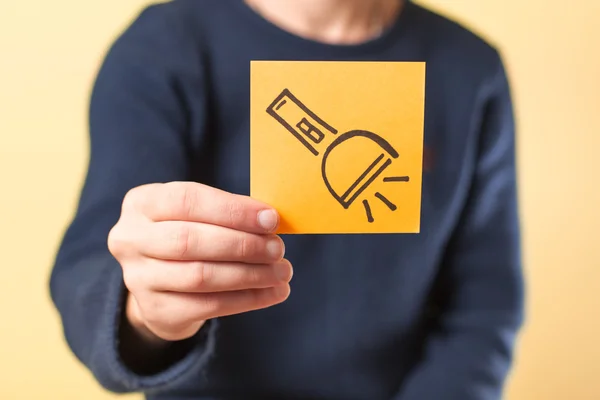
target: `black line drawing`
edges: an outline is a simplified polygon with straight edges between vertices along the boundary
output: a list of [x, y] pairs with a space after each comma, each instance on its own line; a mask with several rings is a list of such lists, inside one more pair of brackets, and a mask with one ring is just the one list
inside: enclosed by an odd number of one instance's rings
[[373, 219], [372, 213], [368, 200], [364, 199], [363, 202], [363, 206], [364, 206], [367, 217], [367, 219], [369, 223], [373, 223], [374, 221], [374, 217]]
[[397, 208], [397, 206], [388, 199], [385, 196], [378, 192], [376, 192], [375, 195], [375, 197], [382, 201], [391, 211], [395, 211]]
[[410, 180], [408, 176], [400, 176], [396, 177], [386, 177], [382, 180], [385, 182], [409, 182], [409, 180]]
[[[271, 104], [267, 109], [267, 113], [273, 117], [291, 133], [312, 153], [316, 156], [320, 155], [316, 149], [307, 139], [316, 144], [320, 143], [325, 136], [323, 130], [329, 131], [333, 134], [338, 134], [336, 130], [320, 118], [295, 97], [288, 89], [285, 89]], [[289, 105], [284, 107], [289, 101]]]
[[[390, 157], [397, 159], [399, 155], [393, 147], [384, 139], [377, 135], [367, 131], [355, 130], [346, 133], [337, 138], [326, 150], [323, 157], [321, 170], [323, 180], [327, 188], [334, 198], [336, 198], [344, 208], [348, 209], [357, 197], [391, 164], [392, 160], [388, 157], [374, 172], [371, 172], [378, 163], [385, 158], [385, 154], [381, 154], [369, 168], [356, 180], [344, 195], [340, 196], [333, 189], [326, 174], [326, 165], [329, 156], [334, 149], [345, 141], [357, 136], [369, 138], [380, 146], [387, 152]], [[357, 186], [358, 188], [354, 194], [348, 200], [348, 196]]]
[[[321, 159], [321, 174], [324, 183], [329, 192], [344, 209], [348, 209], [363, 192], [392, 164], [393, 160], [398, 158], [399, 154], [389, 142], [377, 134], [364, 130], [352, 130], [338, 136], [326, 148]], [[303, 145], [315, 156], [320, 156], [318, 146], [323, 140], [328, 132], [337, 136], [338, 131], [318, 116], [302, 103], [288, 89], [284, 89], [267, 108], [266, 112], [270, 115], [292, 134]], [[335, 191], [327, 175], [327, 164], [330, 154], [342, 144], [354, 138], [365, 138], [376, 144], [381, 148], [382, 152], [341, 195]], [[379, 200], [391, 211], [395, 211], [399, 208], [381, 193], [376, 192], [374, 196]], [[362, 202], [369, 224], [374, 222], [371, 206], [365, 198]], [[383, 177], [383, 182], [410, 182], [410, 178], [406, 176]]]

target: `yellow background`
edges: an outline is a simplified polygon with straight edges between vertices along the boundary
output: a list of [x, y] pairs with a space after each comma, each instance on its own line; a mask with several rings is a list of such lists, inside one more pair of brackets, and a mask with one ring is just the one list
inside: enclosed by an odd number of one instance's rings
[[[425, 63], [343, 62], [260, 62], [251, 64], [251, 195], [275, 207], [281, 215], [280, 233], [419, 233], [425, 84]], [[324, 130], [325, 136], [319, 144], [312, 144], [319, 156], [314, 155], [289, 131], [265, 111], [283, 90], [287, 89], [304, 105], [337, 131], [336, 135]], [[326, 171], [328, 180], [336, 194], [341, 196], [378, 156], [386, 153], [382, 161], [391, 159], [391, 164], [346, 209], [331, 195], [323, 181], [321, 167], [328, 146], [347, 132], [358, 129], [373, 132], [388, 142], [400, 155], [394, 160], [379, 145], [360, 137], [354, 137], [333, 149], [327, 159]], [[287, 121], [293, 126], [305, 115], [288, 99], [278, 112], [281, 117], [295, 119]], [[393, 212], [373, 196], [378, 192], [400, 207]], [[404, 183], [385, 183], [382, 178], [390, 176], [409, 176], [411, 181]], [[374, 218], [371, 224], [367, 219], [362, 200], [367, 200]], [[379, 162], [373, 171], [385, 164]]]
[[[523, 334], [506, 398], [510, 400], [600, 400], [600, 249], [598, 229], [600, 222], [599, 148], [600, 144], [600, 1], [576, 0], [429, 0], [424, 2], [457, 17], [502, 46], [514, 86], [519, 128], [519, 158], [526, 269], [529, 287], [527, 326]], [[72, 214], [87, 159], [86, 112], [90, 84], [106, 47], [146, 1], [140, 0], [79, 1], [75, 0], [4, 0], [0, 2], [0, 258], [0, 399], [99, 400], [113, 398], [102, 392], [65, 347], [56, 315], [50, 304], [47, 287], [49, 268], [62, 230]]]

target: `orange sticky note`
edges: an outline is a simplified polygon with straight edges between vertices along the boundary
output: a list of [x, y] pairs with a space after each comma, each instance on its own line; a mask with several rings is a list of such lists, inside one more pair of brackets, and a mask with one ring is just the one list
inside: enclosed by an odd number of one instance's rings
[[312, 234], [331, 233], [418, 233], [420, 227], [425, 81], [425, 62], [350, 62], [252, 61], [251, 66], [251, 196], [272, 205], [281, 215], [280, 233]]

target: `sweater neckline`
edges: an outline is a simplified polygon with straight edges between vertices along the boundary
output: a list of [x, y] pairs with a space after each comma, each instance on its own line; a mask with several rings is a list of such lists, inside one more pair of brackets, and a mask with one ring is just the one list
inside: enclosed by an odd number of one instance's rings
[[328, 56], [349, 57], [362, 55], [376, 52], [385, 48], [397, 40], [405, 28], [407, 19], [413, 10], [414, 5], [411, 0], [406, 0], [401, 10], [397, 16], [394, 22], [377, 37], [358, 44], [330, 44], [303, 37], [290, 32], [284, 29], [263, 17], [254, 10], [242, 0], [233, 0], [234, 6], [241, 16], [254, 25], [255, 29], [259, 30], [270, 40], [276, 40], [285, 46], [296, 49], [300, 52], [323, 54]]

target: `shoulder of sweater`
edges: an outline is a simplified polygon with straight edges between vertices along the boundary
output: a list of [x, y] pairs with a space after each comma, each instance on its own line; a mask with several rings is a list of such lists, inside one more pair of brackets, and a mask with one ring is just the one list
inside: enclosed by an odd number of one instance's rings
[[141, 9], [126, 28], [117, 38], [111, 47], [109, 55], [122, 59], [137, 59], [139, 63], [150, 60], [155, 69], [166, 66], [187, 69], [194, 65], [192, 59], [201, 55], [202, 39], [209, 22], [215, 15], [223, 12], [226, 8], [228, 0], [174, 0], [165, 2], [154, 2]]
[[488, 38], [467, 27], [460, 22], [420, 5], [414, 4], [416, 25], [422, 30], [421, 34], [437, 52], [450, 62], [456, 62], [460, 64], [470, 63], [478, 68], [492, 74], [498, 71], [501, 60], [500, 53], [495, 44]]

